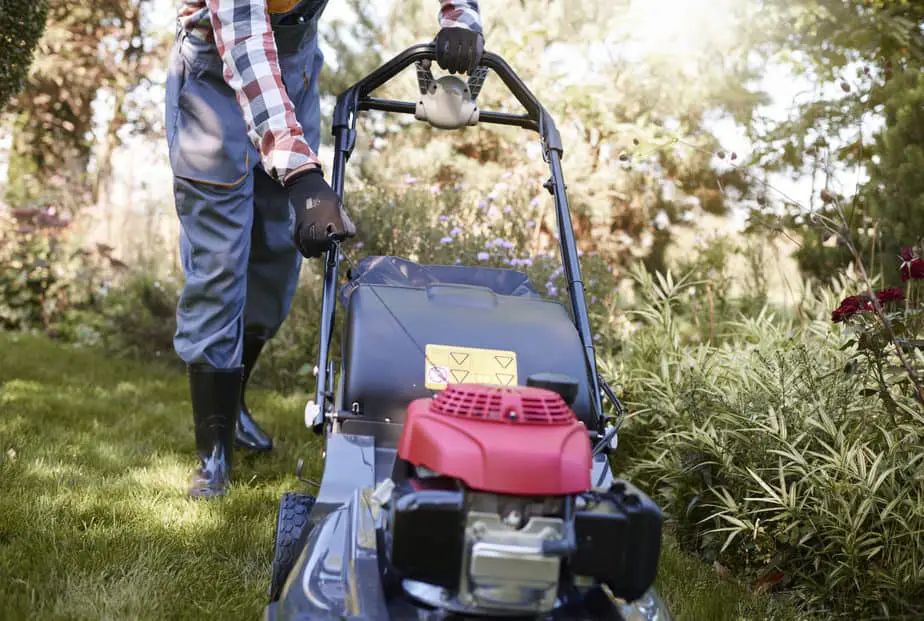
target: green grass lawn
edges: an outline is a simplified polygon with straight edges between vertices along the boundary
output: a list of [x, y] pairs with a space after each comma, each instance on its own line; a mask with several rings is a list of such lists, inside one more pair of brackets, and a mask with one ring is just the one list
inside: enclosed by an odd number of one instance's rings
[[[320, 477], [320, 442], [304, 427], [302, 415], [306, 395], [286, 397], [254, 389], [249, 401], [256, 416], [274, 436], [278, 448], [268, 457], [236, 453], [236, 482], [231, 494], [218, 502], [196, 502], [185, 498], [186, 481], [194, 462], [192, 428], [185, 377], [162, 367], [113, 359], [101, 353], [63, 346], [38, 337], [0, 333], [0, 577], [0, 617], [7, 619], [68, 619], [107, 620], [220, 619], [224, 621], [261, 619], [269, 578], [276, 505], [283, 492], [304, 487], [294, 476], [296, 460], [304, 456], [309, 477]], [[754, 598], [732, 583], [719, 581], [708, 567], [676, 551], [667, 540], [658, 586], [679, 621], [795, 618], [772, 612], [769, 600]]]

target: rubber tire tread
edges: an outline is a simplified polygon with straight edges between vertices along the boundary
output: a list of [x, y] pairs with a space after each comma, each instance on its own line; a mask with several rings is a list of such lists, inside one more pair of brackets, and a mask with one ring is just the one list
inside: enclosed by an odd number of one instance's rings
[[305, 530], [311, 509], [316, 501], [315, 497], [309, 494], [288, 492], [281, 497], [277, 518], [276, 532], [274, 542], [274, 554], [272, 564], [272, 574], [270, 590], [270, 600], [275, 601], [279, 596], [287, 578], [301, 551], [301, 545], [306, 534]]

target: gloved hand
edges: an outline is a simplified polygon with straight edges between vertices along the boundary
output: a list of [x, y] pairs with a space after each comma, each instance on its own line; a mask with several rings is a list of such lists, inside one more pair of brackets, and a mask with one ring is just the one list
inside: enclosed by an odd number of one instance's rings
[[295, 225], [293, 239], [295, 246], [305, 258], [317, 258], [330, 249], [332, 238], [340, 240], [356, 235], [356, 227], [342, 208], [339, 198], [323, 177], [323, 173], [319, 167], [296, 173], [286, 180], [285, 186], [289, 194], [289, 201], [295, 213]]
[[480, 63], [484, 49], [484, 39], [482, 33], [469, 30], [465, 28], [453, 27], [448, 27], [440, 30], [435, 40], [436, 54], [436, 59], [439, 66], [453, 74], [457, 72], [471, 75]]

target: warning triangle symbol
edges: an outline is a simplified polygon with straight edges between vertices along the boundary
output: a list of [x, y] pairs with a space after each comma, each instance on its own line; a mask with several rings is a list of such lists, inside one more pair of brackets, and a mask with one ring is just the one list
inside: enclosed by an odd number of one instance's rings
[[468, 358], [470, 354], [458, 353], [450, 353], [452, 360], [457, 364], [463, 364]]
[[513, 380], [514, 376], [509, 374], [496, 374], [498, 381], [503, 385], [507, 386], [511, 385]]
[[466, 379], [469, 374], [469, 371], [459, 370], [451, 370], [451, 374], [454, 380], [458, 383], [462, 383]]
[[507, 369], [513, 361], [513, 357], [507, 356], [495, 356], [495, 358], [498, 363], [503, 369]]

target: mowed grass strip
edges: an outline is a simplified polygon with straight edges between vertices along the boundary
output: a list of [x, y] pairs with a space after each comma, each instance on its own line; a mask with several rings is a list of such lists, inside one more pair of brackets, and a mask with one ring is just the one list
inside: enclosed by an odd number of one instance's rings
[[[293, 474], [298, 457], [306, 459], [306, 476], [320, 480], [322, 444], [304, 426], [302, 414], [307, 394], [284, 396], [250, 388], [247, 399], [260, 423], [273, 435], [277, 447], [269, 456], [235, 452], [235, 483], [230, 495], [216, 502], [193, 501], [184, 494], [195, 456], [187, 383], [183, 375], [158, 366], [111, 358], [101, 352], [64, 346], [41, 337], [0, 333], [0, 577], [0, 618], [23, 620], [195, 619], [254, 620], [261, 619], [268, 586], [277, 503], [284, 492], [307, 489]], [[771, 613], [769, 600], [752, 597], [735, 584], [720, 582], [709, 567], [676, 551], [667, 541], [658, 584], [678, 620], [702, 621], [790, 618]]]

